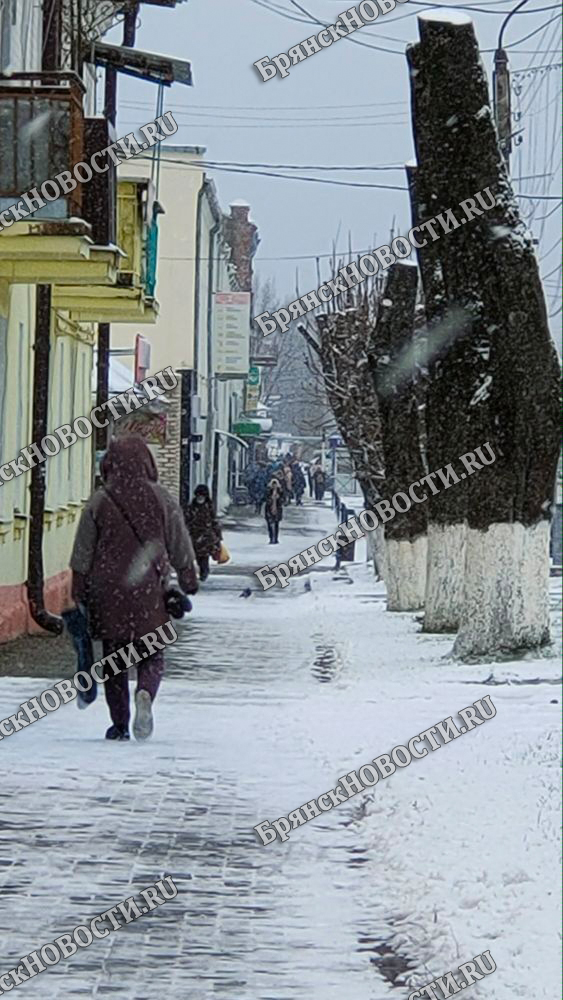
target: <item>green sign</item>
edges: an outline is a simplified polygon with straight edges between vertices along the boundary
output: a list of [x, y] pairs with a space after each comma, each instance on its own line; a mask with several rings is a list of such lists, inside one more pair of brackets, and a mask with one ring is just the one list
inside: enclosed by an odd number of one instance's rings
[[238, 423], [235, 423], [233, 427], [233, 433], [240, 436], [248, 436], [259, 435], [262, 429], [260, 425], [252, 422], [242, 422]]
[[259, 367], [255, 366], [251, 366], [249, 369], [248, 377], [247, 381], [249, 386], [258, 386], [260, 383], [260, 371]]

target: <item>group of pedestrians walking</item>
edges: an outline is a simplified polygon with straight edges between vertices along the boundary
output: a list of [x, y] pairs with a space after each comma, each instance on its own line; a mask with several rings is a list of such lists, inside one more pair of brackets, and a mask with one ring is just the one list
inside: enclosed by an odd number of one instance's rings
[[278, 459], [268, 464], [264, 462], [256, 462], [249, 466], [246, 477], [248, 492], [257, 514], [261, 514], [263, 507], [269, 538], [269, 544], [277, 544], [279, 540], [279, 529], [283, 516], [283, 509], [294, 499], [297, 506], [302, 506], [306, 485], [308, 480], [310, 496], [318, 500], [323, 500], [326, 484], [326, 475], [319, 461], [306, 466], [306, 473], [300, 463], [290, 452], [282, 459]]
[[[83, 611], [90, 640], [101, 640], [104, 659], [133, 643], [167, 623], [171, 616], [171, 600], [180, 598], [179, 618], [189, 603], [185, 595], [193, 595], [208, 575], [210, 558], [220, 559], [222, 535], [207, 486], [199, 485], [184, 515], [178, 503], [159, 482], [155, 459], [143, 439], [133, 434], [113, 438], [101, 464], [101, 485], [92, 495], [81, 516], [70, 561], [72, 572], [72, 597], [78, 609]], [[137, 680], [133, 734], [137, 740], [147, 739], [153, 731], [152, 707], [164, 672], [163, 650], [147, 656], [143, 647], [143, 660], [137, 663]], [[114, 670], [107, 662], [103, 664], [104, 689], [112, 724], [106, 732], [107, 740], [129, 741], [130, 707], [127, 669]], [[172, 569], [176, 571], [179, 585], [172, 587]]]

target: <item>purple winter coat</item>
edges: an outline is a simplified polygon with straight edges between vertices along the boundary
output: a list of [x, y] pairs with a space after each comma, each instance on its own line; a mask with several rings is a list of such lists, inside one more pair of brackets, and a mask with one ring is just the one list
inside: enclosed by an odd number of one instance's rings
[[[83, 512], [77, 531], [70, 563], [73, 573], [73, 596], [87, 605], [91, 635], [95, 638], [128, 641], [143, 635], [170, 620], [164, 604], [164, 591], [171, 564], [178, 573], [180, 587], [193, 594], [197, 589], [193, 547], [179, 505], [157, 481], [158, 475], [152, 453], [140, 437], [126, 435], [112, 440], [101, 467], [103, 486], [92, 495]], [[143, 544], [137, 538], [127, 519], [132, 522]]]

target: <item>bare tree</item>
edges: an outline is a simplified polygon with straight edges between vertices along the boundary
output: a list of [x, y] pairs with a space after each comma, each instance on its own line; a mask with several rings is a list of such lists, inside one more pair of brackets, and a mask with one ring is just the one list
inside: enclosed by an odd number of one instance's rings
[[[254, 352], [258, 357], [262, 354], [277, 356], [277, 360], [274, 366], [262, 369], [261, 402], [271, 408], [274, 429], [298, 436], [320, 436], [333, 427], [334, 423], [328, 403], [320, 369], [299, 335], [295, 324], [291, 324], [286, 334], [276, 332], [266, 338], [257, 331]], [[272, 313], [283, 306], [272, 279], [261, 281], [257, 278], [254, 289], [255, 310], [257, 315], [265, 311]]]
[[[373, 282], [363, 288], [357, 288], [336, 300], [331, 313], [318, 313], [307, 326], [301, 324], [299, 328], [309, 348], [312, 367], [319, 371], [336, 424], [346, 446], [367, 507], [371, 509], [380, 497], [384, 479], [383, 450], [379, 412], [373, 382], [368, 363], [369, 329], [373, 323], [376, 305], [377, 285]], [[367, 535], [376, 571], [382, 577], [385, 572], [383, 532], [379, 528], [377, 537]]]

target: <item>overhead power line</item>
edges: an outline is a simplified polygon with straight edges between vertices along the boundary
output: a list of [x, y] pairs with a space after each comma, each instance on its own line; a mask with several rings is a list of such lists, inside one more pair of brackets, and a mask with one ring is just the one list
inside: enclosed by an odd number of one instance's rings
[[[360, 257], [370, 251], [370, 249], [354, 250], [347, 248], [344, 250], [337, 250], [329, 252], [263, 257], [257, 254], [254, 260], [260, 262], [264, 262], [302, 260], [311, 260], [329, 258], [335, 257], [336, 259], [347, 258], [351, 259]], [[189, 256], [169, 256], [159, 255], [159, 260], [184, 261], [206, 260], [215, 259], [217, 258]], [[545, 283], [548, 278], [561, 268], [561, 264], [540, 280]]]
[[[336, 251], [328, 253], [306, 254], [269, 257], [263, 257], [258, 255], [253, 259], [255, 262], [278, 261], [285, 261], [328, 258], [337, 257], [335, 258], [347, 257], [351, 254], [354, 257], [358, 257], [370, 251], [367, 250], [353, 251], [347, 249], [344, 251]], [[159, 260], [167, 260], [178, 261], [182, 260], [189, 261], [217, 259], [215, 258], [206, 258], [191, 256], [163, 256], [159, 255]]]
[[[396, 54], [404, 57], [404, 50], [395, 50], [365, 41], [351, 34], [344, 39], [361, 46], [390, 54]], [[330, 26], [331, 22], [320, 19], [296, 0], [289, 0], [293, 7], [305, 14], [307, 22], [325, 28]], [[281, 16], [291, 20], [303, 21], [303, 18], [298, 18], [286, 10], [276, 9], [265, 0], [251, 0], [251, 2]], [[555, 17], [540, 27], [519, 39], [505, 46], [505, 49], [510, 49], [532, 37], [559, 17]], [[442, 5], [419, 3], [420, 6], [436, 8], [440, 8]], [[481, 49], [481, 53], [492, 53], [496, 49]], [[418, 0], [410, 0], [411, 5]], [[544, 9], [556, 9], [554, 6]], [[455, 9], [463, 9], [456, 5]], [[523, 12], [518, 12], [517, 17]], [[536, 13], [541, 12], [537, 8]], [[405, 39], [404, 44], [409, 43]], [[450, 9], [444, 6], [445, 10]], [[414, 16], [408, 14], [404, 16]]]
[[[210, 168], [229, 167], [252, 168], [259, 168], [271, 170], [287, 170], [350, 171], [354, 172], [358, 171], [405, 171], [405, 164], [371, 165], [367, 164], [357, 165], [320, 165], [305, 164], [301, 165], [254, 162], [226, 161], [214, 161], [207, 159], [199, 161], [191, 161], [200, 163], [202, 167]], [[549, 174], [533, 174], [520, 177], [520, 181], [550, 176]]]
[[[233, 114], [223, 114], [219, 112], [205, 112], [193, 111], [188, 107], [175, 112], [176, 115], [187, 115], [194, 118], [214, 118], [232, 121], [255, 122], [270, 122], [274, 126], [287, 124], [286, 118], [274, 122], [271, 114], [263, 116], [249, 116]], [[366, 120], [373, 119], [382, 120], [394, 117], [401, 112], [396, 111], [384, 113], [357, 114], [338, 116], [309, 117], [300, 115], [296, 120], [300, 123], [316, 122], [326, 124], [337, 122], [345, 122], [352, 119]]]
[[511, 76], [514, 77], [534, 74], [551, 69], [560, 69], [563, 64], [559, 62], [560, 63], [550, 63], [537, 66], [530, 66], [520, 70], [511, 70]]
[[[198, 126], [203, 128], [224, 129], [297, 129], [304, 128], [308, 129], [327, 128], [372, 128], [376, 126], [392, 126], [408, 124], [408, 117], [383, 122], [379, 121], [333, 121], [310, 123], [257, 123], [248, 123], [226, 124], [218, 122], [181, 120], [180, 124]], [[130, 120], [126, 120], [121, 124], [131, 125], [136, 123]]]
[[[270, 105], [259, 107], [254, 106], [208, 105], [191, 104], [188, 106], [168, 105], [168, 110], [189, 111], [192, 107], [198, 109], [228, 111], [232, 110], [263, 111], [290, 111], [315, 110], [360, 109], [374, 107], [384, 107], [396, 105], [405, 106], [409, 103], [405, 100], [392, 101], [371, 102], [363, 104], [312, 105], [289, 106], [285, 105], [281, 106]], [[140, 102], [120, 100], [120, 106], [145, 108], [154, 106], [148, 101]]]
[[[393, 185], [352, 181], [346, 181], [330, 178], [308, 177], [301, 175], [287, 175], [274, 170], [255, 170], [244, 167], [223, 166], [216, 163], [212, 166], [206, 161], [181, 161], [161, 156], [161, 162], [184, 168], [203, 170], [207, 169], [235, 173], [246, 174], [252, 176], [265, 176], [288, 180], [297, 180], [305, 182], [357, 188], [403, 191], [409, 191], [405, 185]], [[535, 201], [545, 201], [556, 200], [560, 202], [561, 198], [554, 196], [540, 196], [532, 194], [514, 192], [515, 196], [521, 198], [529, 198]], [[145, 155], [140, 155], [139, 159], [151, 159]]]

